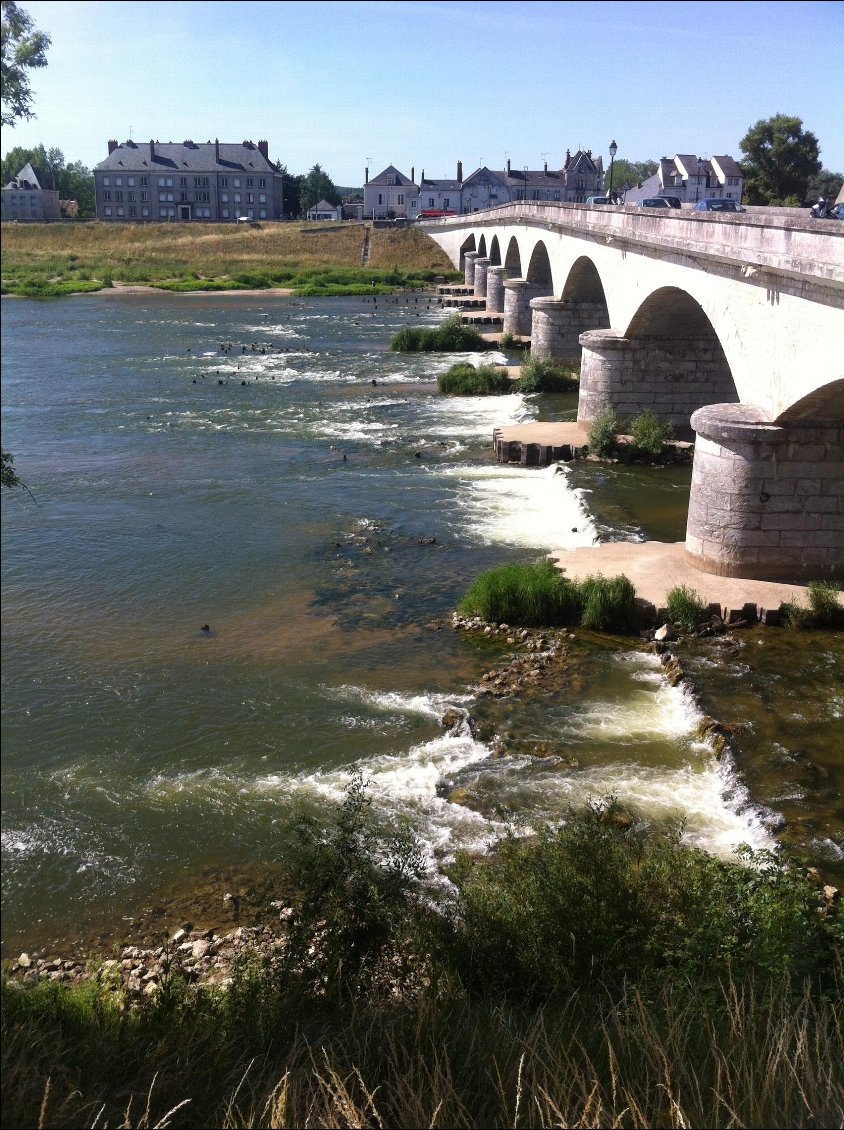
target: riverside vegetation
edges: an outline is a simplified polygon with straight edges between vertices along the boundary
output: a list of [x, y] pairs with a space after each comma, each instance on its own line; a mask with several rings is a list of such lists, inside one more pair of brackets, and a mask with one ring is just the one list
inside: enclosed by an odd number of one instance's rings
[[610, 797], [572, 813], [563, 828], [503, 837], [483, 859], [461, 854], [449, 869], [450, 887], [426, 884], [422, 852], [405, 827], [376, 820], [364, 780], [356, 777], [334, 816], [319, 824], [302, 818], [283, 849], [295, 894], [277, 949], [236, 962], [227, 987], [190, 986], [173, 961], [154, 993], [132, 999], [107, 975], [72, 989], [48, 980], [27, 989], [5, 979], [2, 987], [4, 1122], [6, 1126], [471, 1127], [578, 1125], [592, 1127], [840, 1125], [844, 1110], [840, 903], [806, 868], [766, 852], [740, 851], [736, 862], [722, 862], [682, 843], [680, 829], [648, 827]]
[[364, 225], [263, 224], [249, 225], [123, 225], [92, 222], [80, 224], [4, 224], [2, 244], [2, 293], [27, 297], [50, 297], [112, 288], [115, 284], [144, 285], [171, 291], [209, 291], [284, 288], [305, 296], [382, 293], [404, 286], [423, 287], [438, 278], [458, 278], [447, 258], [432, 241], [414, 229], [399, 230], [371, 229], [367, 266], [361, 267]]
[[[492, 365], [482, 365], [476, 366], [469, 362], [462, 362], [454, 365], [438, 377], [438, 390], [447, 395], [494, 395], [517, 392], [527, 395], [542, 393], [567, 392], [577, 387], [578, 376], [575, 370], [560, 367], [545, 359], [531, 358], [522, 366], [518, 377], [512, 379], [505, 368]], [[438, 334], [438, 331], [412, 331], [404, 331], [415, 335], [421, 332]], [[450, 340], [447, 336], [434, 339], [439, 342]], [[480, 347], [486, 347], [486, 342], [479, 337]], [[454, 349], [467, 347], [455, 345]], [[444, 348], [439, 344], [434, 348]], [[449, 318], [447, 324], [454, 320]]]

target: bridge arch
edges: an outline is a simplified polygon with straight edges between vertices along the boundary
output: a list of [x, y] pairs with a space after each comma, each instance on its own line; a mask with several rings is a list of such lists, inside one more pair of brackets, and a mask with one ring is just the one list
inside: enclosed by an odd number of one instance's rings
[[535, 245], [531, 254], [525, 278], [528, 283], [541, 289], [541, 293], [553, 294], [553, 275], [550, 258], [545, 243], [540, 239]]
[[825, 422], [844, 423], [844, 378], [816, 389], [792, 405], [776, 419], [776, 423], [807, 422], [821, 421]]
[[507, 270], [508, 277], [514, 278], [522, 276], [521, 254], [518, 241], [516, 236], [512, 236], [509, 241], [504, 264]]
[[724, 351], [714, 327], [699, 302], [680, 287], [660, 287], [647, 296], [632, 317], [625, 331], [601, 330], [585, 333], [581, 338], [583, 352], [578, 420], [590, 424], [604, 407], [611, 404], [621, 419], [631, 418], [648, 409], [672, 425], [676, 437], [690, 440], [694, 437], [690, 421], [692, 413], [708, 405], [739, 403], [740, 397]]
[[487, 257], [486, 242], [486, 236], [483, 234], [481, 234], [478, 241], [478, 246], [477, 248], [479, 257]]
[[496, 266], [501, 265], [501, 255], [499, 242], [497, 234], [491, 238], [488, 255], [490, 262], [490, 266]]

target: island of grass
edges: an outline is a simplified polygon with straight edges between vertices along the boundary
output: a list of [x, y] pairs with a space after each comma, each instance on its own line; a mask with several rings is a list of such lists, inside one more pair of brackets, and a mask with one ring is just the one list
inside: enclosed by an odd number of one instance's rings
[[[579, 378], [576, 370], [560, 366], [548, 359], [530, 359], [521, 368], [518, 376], [511, 376], [506, 368], [488, 364], [475, 366], [470, 362], [458, 362], [437, 378], [438, 390], [445, 395], [494, 395], [518, 392], [528, 395], [533, 394], [567, 392], [576, 390]], [[402, 330], [396, 337], [405, 340], [403, 335], [412, 334], [415, 341], [420, 334], [434, 335], [424, 340], [439, 343], [451, 341], [451, 317], [440, 330]], [[481, 338], [481, 344], [486, 347], [486, 342]]]
[[[424, 288], [439, 279], [459, 279], [442, 250], [416, 229], [373, 229], [363, 224], [281, 224], [239, 225], [159, 224], [139, 225], [94, 222], [67, 224], [2, 224], [2, 294], [24, 297], [51, 297], [130, 285], [180, 292], [283, 289], [302, 296], [383, 294], [399, 288]], [[368, 262], [361, 266], [366, 227], [369, 232]]]

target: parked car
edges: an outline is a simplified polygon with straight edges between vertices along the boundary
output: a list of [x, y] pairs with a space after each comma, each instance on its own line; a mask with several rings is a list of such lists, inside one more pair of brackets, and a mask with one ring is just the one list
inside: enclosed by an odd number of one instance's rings
[[844, 220], [844, 201], [833, 206], [829, 214], [834, 218], [840, 220]]
[[681, 203], [678, 197], [660, 196], [658, 197], [646, 198], [637, 202], [636, 206], [646, 208], [681, 208]]
[[707, 211], [735, 212], [746, 211], [738, 205], [735, 200], [730, 199], [712, 198], [706, 198], [697, 201], [694, 206], [694, 210], [702, 212]]
[[586, 199], [585, 203], [588, 204], [607, 205], [612, 203], [610, 196], [591, 196]]

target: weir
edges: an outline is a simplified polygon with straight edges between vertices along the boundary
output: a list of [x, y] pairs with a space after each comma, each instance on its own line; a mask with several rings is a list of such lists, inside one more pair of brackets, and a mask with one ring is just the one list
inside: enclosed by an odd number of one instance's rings
[[844, 233], [843, 224], [820, 224], [796, 210], [758, 209], [738, 214], [698, 213], [685, 209], [660, 212], [551, 203], [511, 205], [419, 225], [444, 250], [478, 296], [487, 296], [486, 314], [503, 313], [503, 332], [531, 341], [532, 355], [582, 366], [577, 423], [584, 429], [609, 405], [623, 421], [648, 409], [673, 424], [675, 437], [696, 440], [686, 542], [688, 559], [705, 572], [767, 580], [844, 579]]

